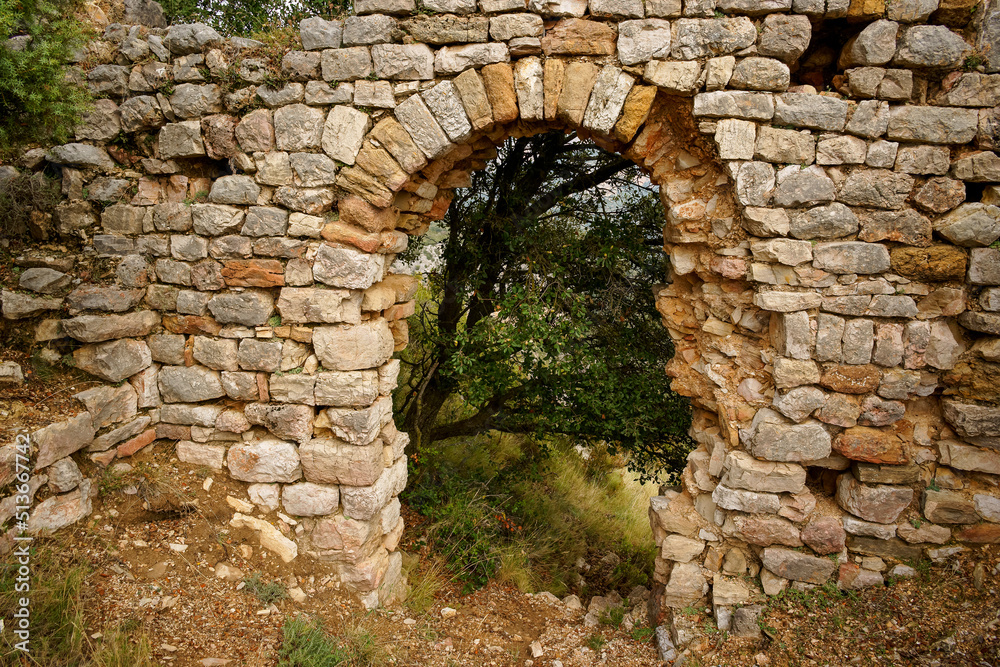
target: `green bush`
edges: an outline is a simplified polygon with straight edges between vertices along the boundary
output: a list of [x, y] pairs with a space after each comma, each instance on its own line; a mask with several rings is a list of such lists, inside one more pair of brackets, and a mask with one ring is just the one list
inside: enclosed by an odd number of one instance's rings
[[329, 18], [347, 13], [351, 5], [350, 0], [296, 0], [285, 3], [278, 3], [267, 0], [244, 0], [240, 2], [230, 2], [226, 0], [160, 0], [169, 22], [173, 23], [190, 22], [205, 22], [223, 34], [248, 36], [272, 29], [296, 24], [303, 18], [314, 16]]
[[[21, 146], [32, 143], [56, 144], [67, 142], [72, 136], [73, 128], [90, 100], [86, 89], [68, 79], [65, 66], [74, 52], [83, 45], [84, 33], [81, 24], [73, 18], [74, 0], [0, 0], [0, 156], [13, 155]], [[23, 34], [32, 38], [22, 51], [8, 47], [8, 38]]]

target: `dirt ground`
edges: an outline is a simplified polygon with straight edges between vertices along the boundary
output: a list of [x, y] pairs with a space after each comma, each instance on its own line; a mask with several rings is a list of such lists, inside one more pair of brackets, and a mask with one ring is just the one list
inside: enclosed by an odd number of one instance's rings
[[[178, 463], [168, 443], [157, 443], [125, 461], [133, 469], [123, 475], [105, 474], [87, 462], [82, 467], [102, 490], [90, 518], [57, 537], [65, 553], [88, 564], [90, 573], [84, 585], [87, 633], [95, 643], [115, 627], [140, 628], [149, 636], [156, 662], [165, 665], [275, 666], [283, 623], [301, 612], [321, 620], [330, 634], [345, 636], [360, 629], [372, 635], [386, 665], [590, 666], [630, 667], [661, 665], [648, 630], [642, 630], [641, 603], [619, 624], [585, 625], [583, 612], [540, 595], [529, 596], [496, 582], [466, 596], [446, 584], [422, 612], [404, 604], [368, 612], [338, 588], [329, 565], [301, 556], [288, 565], [259, 546], [255, 533], [227, 525], [235, 510], [226, 497], [246, 498], [242, 484], [229, 480], [227, 474]], [[1000, 667], [1000, 546], [964, 553], [955, 560], [919, 570], [918, 578], [847, 596], [822, 592], [772, 599], [762, 622], [762, 639], [735, 639], [717, 631], [706, 609], [686, 610], [704, 633], [681, 658], [687, 665], [895, 665]], [[7, 440], [17, 428], [35, 428], [77, 411], [71, 396], [93, 384], [71, 373], [41, 378], [30, 372], [25, 386], [0, 388], [0, 439]], [[244, 589], [241, 576], [255, 573], [305, 591], [302, 602], [285, 599], [268, 606]], [[408, 523], [403, 549], [412, 551], [410, 580], [418, 583], [434, 558], [423, 543], [418, 518], [404, 508]], [[232, 580], [219, 579], [216, 570], [223, 562], [242, 571]], [[0, 360], [16, 360], [30, 370], [26, 357], [3, 349]]]

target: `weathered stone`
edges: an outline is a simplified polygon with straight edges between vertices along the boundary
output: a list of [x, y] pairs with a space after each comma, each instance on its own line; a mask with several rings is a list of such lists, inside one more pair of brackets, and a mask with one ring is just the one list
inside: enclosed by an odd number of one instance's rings
[[764, 493], [738, 489], [731, 489], [720, 484], [716, 486], [712, 494], [712, 500], [721, 508], [750, 513], [766, 513], [773, 514], [777, 513], [780, 507], [780, 500], [776, 494]]
[[298, 548], [295, 542], [286, 537], [276, 528], [266, 521], [252, 517], [236, 512], [228, 524], [234, 528], [249, 528], [258, 532], [258, 536], [261, 546], [273, 552], [281, 558], [283, 562], [288, 563], [295, 559], [298, 553]]
[[372, 57], [375, 75], [380, 79], [401, 80], [423, 80], [434, 79], [434, 60], [433, 53], [426, 44], [377, 44], [372, 47]]
[[950, 245], [936, 245], [926, 248], [912, 248], [902, 247], [894, 248], [891, 252], [891, 266], [892, 270], [910, 279], [934, 281], [962, 280], [965, 276], [968, 257], [965, 251]]
[[576, 18], [567, 18], [558, 22], [553, 29], [547, 30], [541, 41], [542, 49], [546, 56], [561, 55], [611, 55], [615, 53], [616, 30], [612, 25]]
[[334, 370], [358, 370], [380, 366], [391, 356], [393, 349], [393, 340], [387, 322], [381, 318], [352, 326], [320, 327], [314, 328], [313, 343], [317, 354], [324, 367]]
[[972, 502], [964, 496], [954, 491], [925, 489], [922, 500], [922, 509], [925, 517], [934, 523], [961, 524], [976, 523], [979, 519]]
[[742, 89], [783, 91], [787, 89], [790, 81], [790, 74], [788, 66], [780, 61], [768, 58], [750, 57], [741, 60], [735, 67], [729, 83], [732, 88]]
[[764, 516], [730, 516], [723, 527], [723, 531], [732, 530], [738, 538], [754, 545], [766, 547], [777, 545], [793, 547], [801, 547], [803, 543], [800, 538], [799, 529], [787, 520], [778, 517]]
[[829, 368], [825, 371], [820, 380], [821, 385], [831, 390], [843, 393], [854, 394], [872, 393], [878, 386], [880, 378], [880, 372], [877, 367], [869, 365], [843, 365]]
[[300, 443], [305, 443], [311, 437], [313, 428], [314, 410], [310, 406], [293, 404], [279, 405], [263, 403], [252, 403], [245, 407], [244, 412], [247, 419], [251, 424], [263, 426], [275, 436], [282, 439], [294, 440]]
[[831, 440], [829, 434], [819, 422], [809, 420], [799, 424], [789, 424], [775, 412], [766, 408], [758, 411], [746, 435], [751, 453], [755, 456], [768, 461], [806, 461], [823, 458], [829, 455], [831, 450]]
[[322, 111], [300, 104], [295, 104], [282, 107], [274, 112], [274, 128], [276, 144], [279, 150], [292, 151], [306, 151], [320, 148], [325, 119]]
[[833, 201], [837, 192], [833, 182], [821, 167], [814, 165], [803, 169], [798, 166], [785, 167], [777, 173], [777, 186], [774, 191], [774, 204], [781, 206], [788, 207], [811, 206]]
[[763, 93], [719, 91], [704, 93], [700, 93], [695, 96], [694, 115], [708, 117], [730, 117], [748, 120], [770, 120], [774, 113], [774, 104], [772, 95]]
[[879, 523], [893, 523], [902, 511], [909, 505], [913, 498], [913, 490], [909, 488], [886, 485], [869, 486], [858, 482], [851, 474], [842, 474], [838, 478], [836, 499], [839, 505], [846, 510], [863, 519]]
[[833, 442], [834, 451], [856, 461], [865, 461], [872, 463], [902, 464], [908, 461], [902, 442], [894, 433], [864, 426], [855, 426], [837, 435]]
[[696, 62], [683, 62], [654, 60], [647, 63], [643, 76], [645, 81], [661, 88], [664, 92], [682, 95], [692, 95], [699, 87], [699, 77], [701, 70], [700, 64]]
[[880, 273], [890, 268], [890, 258], [888, 250], [885, 246], [878, 244], [855, 242], [818, 243], [813, 252], [813, 265], [830, 272], [839, 274], [844, 273], [865, 274]]
[[379, 386], [378, 373], [374, 370], [362, 370], [358, 371], [334, 372], [319, 373], [316, 377], [315, 400], [317, 405], [344, 407], [365, 407], [371, 405], [379, 395]]
[[859, 239], [869, 242], [887, 240], [911, 245], [924, 246], [930, 243], [932, 230], [930, 221], [912, 209], [906, 209], [899, 211], [875, 212], [864, 218]]
[[671, 31], [669, 22], [659, 19], [644, 19], [646, 20], [622, 21], [618, 26], [618, 40], [617, 45], [619, 61], [624, 65], [632, 65], [644, 63], [656, 59], [664, 59], [670, 57], [670, 45]]
[[811, 164], [814, 160], [816, 151], [814, 138], [807, 132], [801, 132], [781, 129], [764, 126], [758, 131], [755, 149], [755, 158], [765, 161], [788, 164]]
[[769, 14], [764, 20], [758, 44], [758, 53], [764, 56], [774, 57], [789, 63], [795, 62], [805, 51], [809, 44], [811, 37], [811, 26], [808, 17], [797, 15]]
[[826, 206], [815, 207], [792, 215], [789, 231], [791, 235], [799, 239], [832, 238], [847, 236], [857, 232], [859, 227], [857, 217], [848, 207], [840, 203], [833, 203]]
[[32, 433], [31, 440], [37, 448], [37, 453], [34, 463], [34, 470], [40, 470], [44, 468], [90, 444], [94, 440], [95, 430], [90, 412], [84, 412], [68, 420], [50, 425]]
[[336, 510], [339, 504], [339, 492], [337, 487], [317, 484], [310, 482], [304, 482], [286, 486], [282, 490], [282, 505], [287, 513], [294, 516], [313, 516], [331, 514]]
[[1000, 237], [1000, 207], [984, 204], [980, 202], [962, 204], [946, 215], [933, 222], [934, 230], [956, 245], [967, 247], [988, 246]]
[[[451, 81], [443, 81], [423, 93], [425, 103], [451, 141], [458, 142], [464, 141], [470, 137], [473, 129], [465, 113], [455, 87]], [[520, 63], [530, 62], [530, 59], [523, 59]]]
[[396, 117], [417, 146], [430, 159], [434, 159], [446, 152], [452, 145], [448, 138], [421, 97], [417, 95], [413, 95], [395, 108]]
[[117, 340], [110, 342], [93, 345], [86, 345], [74, 351], [74, 365], [78, 368], [107, 381], [115, 383], [132, 376], [150, 365], [152, 361], [149, 349], [145, 342], [134, 340]]
[[671, 51], [673, 57], [682, 60], [691, 60], [708, 56], [718, 56], [736, 52], [753, 44], [757, 38], [757, 33], [752, 21], [745, 16], [735, 18], [720, 18], [700, 19], [682, 18], [673, 23], [674, 32]]
[[811, 583], [819, 585], [825, 583], [834, 572], [836, 564], [829, 559], [812, 556], [787, 549], [776, 547], [765, 548], [761, 557], [763, 566], [773, 573], [786, 579]]
[[344, 484], [352, 486], [366, 486], [376, 483], [384, 468], [381, 442], [376, 441], [366, 446], [358, 446], [331, 438], [314, 438], [300, 446], [299, 451], [303, 471], [307, 480], [317, 483], [334, 484]]
[[264, 325], [274, 312], [273, 299], [265, 292], [254, 290], [246, 290], [241, 292], [221, 293], [212, 297], [208, 303], [208, 308], [214, 318], [221, 323], [227, 323], [242, 324], [246, 326], [259, 326]]
[[801, 532], [801, 540], [814, 551], [821, 555], [839, 553], [845, 549], [846, 533], [840, 521], [832, 517], [818, 517], [810, 522]]
[[701, 600], [708, 593], [708, 586], [707, 579], [700, 566], [696, 563], [678, 563], [670, 570], [670, 577], [666, 585], [663, 595], [663, 604], [669, 607], [680, 609], [687, 607]]
[[902, 105], [891, 110], [888, 128], [888, 138], [894, 140], [911, 141], [938, 144], [960, 144], [969, 142], [974, 138], [978, 124], [978, 113], [974, 110], [952, 108]]
[[806, 93], [785, 93], [775, 98], [774, 119], [776, 123], [821, 130], [842, 131], [846, 123], [848, 107], [847, 102], [835, 98]]
[[848, 176], [841, 187], [838, 199], [846, 204], [858, 206], [864, 206], [888, 209], [898, 209], [903, 206], [913, 184], [913, 176], [882, 170], [864, 170], [854, 172]]
[[34, 534], [52, 532], [77, 522], [89, 515], [92, 510], [91, 496], [92, 492], [92, 484], [90, 479], [83, 479], [80, 483], [78, 488], [68, 493], [49, 497], [33, 508], [27, 523], [27, 533]]
[[698, 539], [694, 539], [675, 534], [665, 537], [660, 545], [660, 557], [669, 560], [682, 563], [688, 563], [701, 554], [704, 550], [705, 546], [705, 541]]
[[165, 402], [172, 403], [195, 402], [216, 399], [225, 395], [218, 372], [201, 366], [182, 367], [174, 366], [166, 366], [160, 369], [158, 376], [158, 384], [161, 397]]
[[951, 539], [951, 530], [945, 527], [929, 523], [920, 523], [916, 525], [904, 522], [898, 525], [897, 530], [897, 534], [906, 542], [912, 544], [944, 544]]
[[352, 81], [365, 78], [371, 74], [373, 70], [372, 58], [369, 48], [364, 46], [323, 50], [321, 64], [322, 78], [326, 81]]
[[510, 55], [507, 45], [500, 43], [490, 43], [488, 44], [470, 44], [459, 46], [446, 46], [437, 51], [434, 60], [434, 72], [438, 75], [458, 74], [471, 67], [482, 67], [486, 65], [510, 61]]
[[961, 66], [967, 56], [972, 50], [971, 46], [960, 37], [945, 26], [913, 26], [904, 30], [893, 63], [898, 66], [918, 68], [953, 68]]
[[327, 21], [320, 17], [310, 17], [299, 22], [299, 31], [303, 48], [308, 51], [323, 49], [336, 49], [340, 47], [343, 30], [342, 22], [335, 20]]
[[65, 333], [75, 339], [85, 343], [96, 343], [119, 338], [140, 338], [148, 335], [160, 326], [160, 318], [158, 314], [152, 311], [140, 311], [122, 315], [85, 315], [62, 321], [62, 326]]

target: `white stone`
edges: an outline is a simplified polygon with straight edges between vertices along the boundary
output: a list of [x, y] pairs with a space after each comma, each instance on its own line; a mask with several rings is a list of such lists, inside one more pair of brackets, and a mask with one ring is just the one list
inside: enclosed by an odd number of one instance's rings
[[324, 127], [322, 141], [322, 149], [332, 158], [349, 165], [354, 165], [356, 157], [361, 148], [365, 135], [371, 128], [371, 120], [368, 115], [351, 107], [341, 105], [333, 107], [327, 117]]

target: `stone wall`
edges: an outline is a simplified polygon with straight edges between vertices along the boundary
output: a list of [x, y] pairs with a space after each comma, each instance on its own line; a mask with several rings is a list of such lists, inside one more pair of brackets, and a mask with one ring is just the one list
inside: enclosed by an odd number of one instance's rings
[[[391, 399], [416, 287], [413, 278], [392, 273], [393, 257], [446, 211], [454, 188], [467, 187], [504, 138], [568, 128], [640, 164], [661, 188], [672, 276], [656, 290], [658, 309], [678, 351], [667, 371], [694, 406], [693, 451], [680, 488], [653, 499], [649, 517], [658, 547], [653, 617], [711, 598], [720, 627], [747, 628], [760, 595], [833, 581], [850, 589], [881, 582], [886, 561], [945, 557], [971, 545], [1000, 541], [1000, 250], [990, 247], [1000, 236], [1000, 158], [995, 153], [1000, 72], [1000, 12], [954, 0], [826, 0], [530, 0], [433, 0], [357, 0], [357, 14], [341, 21], [304, 20], [294, 50], [281, 51], [248, 39], [225, 39], [201, 24], [156, 29], [110, 24], [80, 65], [87, 84], [101, 97], [72, 144], [27, 152], [18, 167], [59, 171], [66, 198], [51, 219], [36, 215], [31, 232], [50, 245], [19, 258], [20, 283], [2, 292], [3, 316], [33, 322], [36, 340], [54, 346], [73, 340], [75, 365], [109, 383], [78, 395], [85, 412], [35, 433], [36, 470], [52, 479], [83, 455], [103, 466], [159, 441], [169, 443], [182, 461], [229, 471], [270, 519], [235, 516], [287, 559], [301, 553], [336, 562], [343, 582], [369, 605], [394, 599], [400, 587], [398, 494], [406, 484], [406, 436], [393, 425]], [[53, 528], [87, 511], [89, 486], [61, 485], [33, 511], [31, 529]], [[695, 637], [677, 616], [675, 641]], [[275, 516], [280, 510], [300, 519], [293, 530]]]

